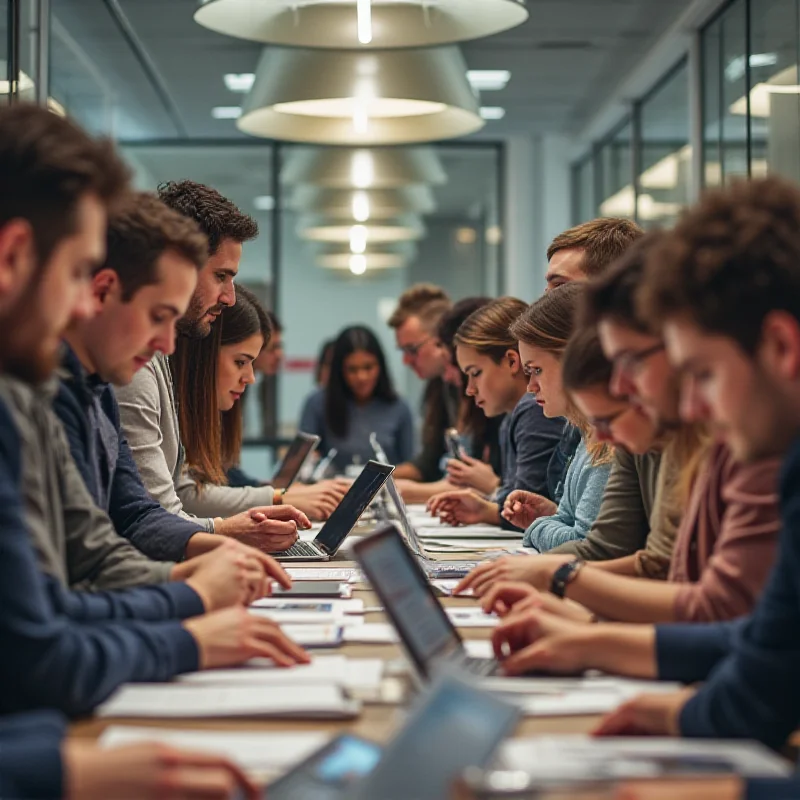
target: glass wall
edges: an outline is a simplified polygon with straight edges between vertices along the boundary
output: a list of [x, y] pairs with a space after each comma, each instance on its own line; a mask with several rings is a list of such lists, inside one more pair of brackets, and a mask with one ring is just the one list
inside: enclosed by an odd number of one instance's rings
[[596, 184], [599, 188], [599, 214], [603, 216], [624, 217], [633, 217], [635, 212], [635, 200], [633, 186], [633, 124], [630, 117], [607, 139], [599, 147], [595, 156]]

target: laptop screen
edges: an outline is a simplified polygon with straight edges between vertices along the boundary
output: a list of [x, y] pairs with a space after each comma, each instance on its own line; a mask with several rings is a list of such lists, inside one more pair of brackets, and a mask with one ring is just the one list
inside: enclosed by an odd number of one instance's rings
[[430, 671], [431, 662], [461, 648], [461, 639], [442, 607], [430, 588], [426, 577], [403, 542], [395, 526], [388, 526], [372, 536], [357, 543], [355, 547], [356, 557], [396, 628], [406, 648], [422, 674], [427, 675]]
[[333, 512], [315, 539], [315, 543], [331, 555], [335, 553], [395, 468], [390, 465], [384, 465], [370, 460], [355, 480], [345, 496]]
[[414, 554], [425, 557], [424, 550], [410, 521], [407, 512], [404, 502], [400, 496], [393, 478], [391, 476], [386, 483], [387, 490], [397, 511], [402, 534], [406, 540], [408, 545]]
[[304, 462], [319, 441], [319, 437], [301, 432], [297, 434], [284, 457], [278, 470], [270, 483], [274, 488], [284, 490], [290, 487], [300, 470]]

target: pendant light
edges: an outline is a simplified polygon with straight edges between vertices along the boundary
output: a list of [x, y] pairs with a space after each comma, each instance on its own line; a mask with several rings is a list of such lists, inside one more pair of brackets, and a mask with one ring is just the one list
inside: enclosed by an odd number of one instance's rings
[[491, 35], [514, 27], [524, 22], [529, 16], [523, 0], [301, 0], [206, 0], [193, 17], [201, 25], [217, 32], [244, 39], [278, 45], [318, 48], [351, 48], [360, 45], [365, 48], [379, 49], [437, 45], [469, 40]]
[[338, 147], [316, 148], [298, 147], [293, 149], [282, 170], [281, 181], [286, 185], [309, 184], [319, 187], [337, 189], [387, 189], [418, 184], [439, 185], [446, 183], [446, 176], [437, 152], [431, 147], [397, 147], [351, 148]]
[[296, 211], [320, 214], [330, 218], [347, 219], [362, 223], [372, 220], [387, 219], [406, 213], [428, 214], [435, 210], [435, 203], [432, 191], [428, 186], [415, 185], [393, 189], [327, 189], [310, 186], [297, 186], [291, 195], [290, 207]]
[[237, 125], [240, 130], [251, 135], [276, 139], [325, 144], [356, 145], [404, 144], [459, 137], [479, 130], [485, 123], [479, 112], [478, 101], [466, 77], [466, 65], [458, 46], [402, 49], [376, 52], [352, 50], [320, 50], [272, 47], [264, 49], [257, 67], [253, 86], [246, 98]]
[[372, 224], [347, 224], [342, 221], [305, 215], [298, 221], [297, 232], [300, 237], [310, 241], [340, 243], [349, 243], [351, 252], [362, 255], [369, 245], [417, 240], [423, 237], [425, 229], [419, 218], [413, 215], [406, 215], [401, 217]]

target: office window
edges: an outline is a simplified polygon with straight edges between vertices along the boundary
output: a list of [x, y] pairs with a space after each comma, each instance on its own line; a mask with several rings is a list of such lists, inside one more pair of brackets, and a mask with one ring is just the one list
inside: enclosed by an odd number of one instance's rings
[[572, 166], [573, 196], [573, 225], [592, 219], [595, 215], [594, 163], [590, 154], [580, 162]]
[[641, 131], [639, 189], [637, 200], [637, 218], [644, 227], [672, 225], [681, 210], [689, 201], [691, 170], [692, 165], [689, 124], [688, 69], [685, 62], [675, 70], [642, 101], [640, 108], [640, 127]]
[[599, 215], [602, 216], [634, 218], [636, 209], [632, 165], [632, 148], [633, 126], [629, 118], [620, 128], [601, 144], [596, 154], [595, 177], [600, 192]]

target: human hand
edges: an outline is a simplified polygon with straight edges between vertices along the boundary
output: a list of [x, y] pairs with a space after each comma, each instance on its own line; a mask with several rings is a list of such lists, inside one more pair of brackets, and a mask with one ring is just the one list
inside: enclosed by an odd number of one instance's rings
[[311, 661], [308, 654], [299, 646], [287, 637], [276, 623], [264, 617], [249, 613], [241, 607], [233, 607], [184, 621], [182, 626], [195, 638], [200, 656], [200, 669], [209, 669], [239, 665], [252, 658], [259, 657], [271, 659], [278, 666], [286, 667]]
[[462, 453], [459, 459], [452, 459], [447, 462], [447, 471], [450, 478], [455, 485], [473, 488], [485, 495], [490, 495], [500, 484], [500, 479], [494, 472], [491, 465]]
[[502, 581], [522, 581], [542, 590], [549, 590], [552, 579], [552, 575], [561, 564], [571, 561], [574, 557], [569, 555], [559, 556], [535, 555], [515, 555], [502, 557], [494, 560], [481, 563], [466, 576], [456, 587], [454, 594], [459, 593], [469, 588], [478, 596], [485, 594], [492, 585]]
[[328, 480], [312, 485], [294, 485], [286, 491], [284, 498], [285, 502], [303, 512], [310, 518], [318, 520], [326, 520], [333, 512], [349, 489], [349, 483], [341, 480]]
[[432, 516], [437, 516], [444, 522], [451, 525], [464, 525], [484, 523], [491, 524], [499, 524], [499, 518], [496, 504], [484, 499], [471, 490], [458, 490], [439, 494], [428, 502], [427, 507]]
[[530, 608], [519, 612], [515, 608], [492, 633], [493, 648], [498, 659], [502, 660], [502, 671], [508, 675], [518, 675], [533, 671], [545, 671], [562, 674], [578, 674], [588, 668], [591, 655], [590, 625], [574, 622], [539, 609]]
[[240, 791], [247, 800], [256, 800], [260, 795], [256, 787], [236, 765], [226, 759], [210, 754], [185, 751], [157, 743], [143, 743], [108, 749], [80, 740], [66, 739], [62, 746], [62, 758], [65, 772], [64, 781], [67, 800], [96, 800], [100, 798], [113, 798], [117, 800], [230, 800]]
[[304, 513], [289, 505], [257, 507], [216, 522], [216, 530], [218, 534], [230, 537], [264, 552], [280, 552], [292, 546], [297, 539], [297, 530], [311, 528], [310, 522]]
[[557, 504], [541, 495], [521, 490], [515, 490], [509, 494], [505, 501], [501, 516], [516, 527], [525, 529], [540, 517], [549, 516], [555, 514], [557, 510]]
[[697, 692], [693, 687], [676, 692], [661, 694], [645, 694], [623, 704], [604, 718], [592, 734], [598, 736], [621, 736], [644, 735], [679, 736], [679, 715], [685, 704]]

